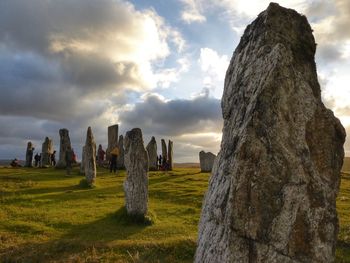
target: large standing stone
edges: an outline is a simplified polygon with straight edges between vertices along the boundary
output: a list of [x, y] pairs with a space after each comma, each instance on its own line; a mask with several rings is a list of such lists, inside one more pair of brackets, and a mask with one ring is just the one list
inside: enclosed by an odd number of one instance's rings
[[157, 154], [157, 144], [154, 136], [152, 136], [152, 137], [146, 148], [148, 153], [149, 161], [149, 169], [150, 171], [154, 171], [157, 170], [158, 165], [157, 162], [158, 157]]
[[168, 169], [171, 171], [173, 168], [173, 141], [169, 140], [168, 143]]
[[27, 144], [26, 154], [26, 158], [25, 167], [32, 167], [33, 157], [33, 153], [35, 148], [33, 147], [32, 142], [29, 141]]
[[83, 150], [84, 152], [84, 169], [85, 177], [87, 182], [90, 186], [93, 185], [96, 179], [96, 144], [94, 140], [94, 137], [90, 126], [89, 128], [88, 126], [85, 146]]
[[211, 172], [213, 167], [214, 161], [216, 157], [217, 156], [210, 152], [199, 151], [199, 156], [201, 172]]
[[125, 169], [124, 158], [124, 142], [123, 135], [120, 135], [119, 138], [118, 142], [119, 154], [117, 158], [117, 169]]
[[146, 215], [148, 206], [148, 155], [146, 150], [144, 146], [141, 129], [135, 128], [126, 133], [125, 140], [125, 165], [127, 173], [127, 176], [124, 182], [124, 187], [126, 206], [127, 213], [130, 215], [135, 215], [142, 216]]
[[83, 146], [82, 149], [82, 155], [81, 155], [82, 157], [80, 165], [80, 174], [84, 175], [85, 173], [85, 146]]
[[245, 31], [232, 57], [226, 76], [222, 104], [224, 123], [223, 134], [220, 152], [214, 165], [200, 220], [198, 245], [194, 262], [282, 262], [286, 263], [313, 262], [333, 262], [338, 229], [336, 202], [344, 153], [345, 130], [330, 110], [326, 109], [321, 100], [321, 94], [316, 72], [314, 57], [316, 46], [312, 32], [306, 18], [293, 10], [283, 8], [272, 2]]
[[106, 151], [106, 160], [109, 161], [110, 159], [110, 153], [114, 148], [118, 146], [118, 124], [107, 127], [109, 128], [108, 129], [108, 145]]
[[167, 148], [166, 143], [164, 139], [161, 139], [162, 153], [162, 161], [163, 163], [167, 161]]
[[69, 131], [66, 129], [61, 129], [59, 130], [60, 140], [60, 148], [59, 159], [56, 165], [56, 168], [66, 168], [66, 160], [65, 160], [67, 148], [71, 148], [71, 144], [69, 136]]
[[44, 142], [42, 145], [41, 162], [41, 166], [43, 167], [47, 167], [51, 166], [51, 154], [52, 154], [54, 150], [53, 141], [47, 137], [46, 137]]

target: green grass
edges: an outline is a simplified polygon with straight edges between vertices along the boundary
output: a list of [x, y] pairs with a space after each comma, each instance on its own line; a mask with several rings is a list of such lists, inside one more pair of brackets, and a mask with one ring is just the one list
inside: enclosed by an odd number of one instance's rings
[[24, 168], [18, 169], [0, 168], [0, 262], [48, 262], [52, 261], [59, 262], [192, 262], [197, 234], [197, 228], [201, 207], [202, 199], [207, 186], [209, 174], [199, 173], [199, 169], [179, 169], [175, 171], [166, 173], [158, 172], [150, 172], [149, 183], [149, 212], [145, 220], [141, 222], [137, 219], [130, 219], [126, 214], [124, 206], [124, 196], [122, 185], [125, 175], [125, 171], [119, 172], [117, 176], [109, 173], [105, 169], [98, 170], [96, 187], [88, 188], [80, 181], [84, 178], [78, 174], [78, 170], [73, 170], [72, 177], [66, 177], [64, 170], [46, 169], [34, 169]]
[[[64, 170], [22, 168], [18, 169], [0, 168], [0, 262], [192, 262], [196, 244], [198, 222], [204, 193], [207, 189], [209, 174], [199, 172], [198, 168], [179, 168], [171, 172], [150, 172], [149, 183], [149, 211], [146, 221], [132, 220], [126, 214], [124, 206], [124, 196], [122, 185], [125, 175], [124, 171], [114, 175], [103, 169], [99, 170], [97, 176], [97, 185], [93, 188], [88, 188], [79, 182], [84, 178], [78, 174], [78, 170], [73, 170], [71, 177], [66, 177]], [[350, 262], [350, 174], [344, 174], [337, 203], [340, 222], [340, 231], [337, 252], [337, 262]]]

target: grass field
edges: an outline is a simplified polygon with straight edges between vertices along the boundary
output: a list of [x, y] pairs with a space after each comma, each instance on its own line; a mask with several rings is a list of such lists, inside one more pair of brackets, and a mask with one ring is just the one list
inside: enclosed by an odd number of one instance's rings
[[[75, 169], [72, 177], [65, 177], [63, 170], [47, 169], [18, 169], [0, 168], [0, 262], [192, 262], [197, 238], [197, 228], [203, 196], [207, 186], [209, 174], [199, 172], [198, 168], [178, 168], [171, 173], [151, 172], [149, 182], [149, 202], [150, 216], [154, 222], [152, 225], [138, 225], [129, 223], [125, 216], [124, 206], [124, 196], [122, 188], [125, 172], [120, 172], [117, 176], [108, 173], [104, 170], [98, 170], [98, 187], [91, 189], [82, 188], [79, 183], [82, 178]], [[337, 253], [337, 262], [350, 262], [350, 175], [345, 174], [343, 178], [337, 205], [340, 219], [340, 230]]]

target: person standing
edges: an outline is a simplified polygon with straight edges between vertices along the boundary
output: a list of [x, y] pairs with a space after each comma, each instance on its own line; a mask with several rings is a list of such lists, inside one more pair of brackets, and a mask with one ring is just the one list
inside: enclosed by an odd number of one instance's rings
[[70, 146], [68, 146], [66, 152], [65, 156], [66, 166], [66, 175], [69, 176], [71, 172], [72, 168], [72, 164], [74, 156], [73, 155], [74, 153]]
[[112, 173], [112, 170], [115, 174], [117, 170], [117, 157], [119, 154], [119, 149], [120, 148], [116, 147], [111, 151], [110, 156], [110, 161], [109, 159], [110, 165], [110, 173]]
[[53, 167], [56, 166], [56, 156], [55, 158], [56, 151], [55, 151], [51, 154], [50, 159], [51, 157], [51, 164]]
[[103, 165], [104, 158], [105, 154], [105, 151], [103, 149], [101, 143], [98, 148], [97, 157], [98, 165], [101, 166]]
[[159, 155], [158, 162], [158, 170], [161, 170], [162, 166], [162, 155]]
[[37, 152], [35, 156], [34, 155], [35, 167], [38, 167], [40, 160], [40, 156]]

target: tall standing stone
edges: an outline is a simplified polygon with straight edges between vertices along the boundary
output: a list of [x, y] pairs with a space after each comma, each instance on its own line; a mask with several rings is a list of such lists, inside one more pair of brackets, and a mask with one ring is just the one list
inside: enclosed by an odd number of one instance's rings
[[154, 171], [157, 170], [158, 165], [157, 162], [158, 157], [157, 154], [157, 144], [154, 136], [152, 136], [152, 137], [146, 148], [148, 153], [149, 159], [149, 169], [150, 171]]
[[47, 137], [46, 136], [44, 143], [42, 144], [41, 161], [41, 166], [43, 167], [47, 167], [51, 166], [51, 154], [52, 154], [54, 149], [53, 142], [52, 140]]
[[338, 119], [322, 104], [320, 87], [318, 82], [314, 57], [316, 46], [312, 32], [306, 18], [293, 10], [283, 8], [272, 2], [245, 31], [234, 53], [227, 71], [222, 102], [224, 124], [221, 148], [214, 165], [208, 191], [205, 197], [200, 221], [198, 245], [194, 262], [285, 262], [289, 263], [310, 262], [334, 262], [334, 256], [338, 230], [336, 203], [344, 154], [343, 146], [345, 138], [345, 131]]
[[27, 144], [26, 154], [26, 158], [25, 167], [32, 167], [33, 157], [34, 148], [32, 144], [33, 143], [29, 141]]
[[162, 160], [163, 162], [167, 161], [167, 148], [166, 143], [164, 139], [161, 139], [162, 155]]
[[67, 149], [68, 147], [71, 148], [71, 144], [69, 135], [69, 131], [66, 129], [61, 129], [59, 130], [60, 140], [60, 146], [59, 159], [56, 165], [56, 168], [66, 168], [66, 162], [65, 158]]
[[171, 171], [173, 168], [173, 141], [169, 140], [168, 143], [168, 169]]
[[96, 144], [94, 140], [94, 137], [92, 132], [91, 127], [88, 127], [87, 132], [86, 141], [84, 149], [84, 169], [85, 177], [87, 182], [90, 186], [94, 184], [96, 179]]
[[81, 155], [82, 157], [80, 165], [80, 174], [84, 175], [85, 173], [85, 146], [83, 146], [82, 149], [82, 155]]
[[117, 158], [117, 169], [125, 169], [124, 158], [124, 142], [123, 135], [120, 135], [119, 138], [118, 142], [119, 154]]
[[148, 155], [146, 150], [144, 146], [141, 129], [135, 128], [126, 133], [125, 140], [125, 164], [127, 175], [126, 179], [124, 182], [124, 187], [126, 207], [127, 213], [130, 215], [145, 216], [147, 212], [148, 204]]
[[109, 161], [110, 157], [110, 153], [114, 148], [118, 146], [118, 124], [114, 124], [116, 125], [109, 126], [108, 129], [108, 145], [106, 151], [106, 160]]
[[214, 161], [216, 157], [217, 156], [210, 152], [206, 152], [202, 151], [200, 153], [199, 151], [199, 156], [201, 172], [211, 172], [214, 164]]

